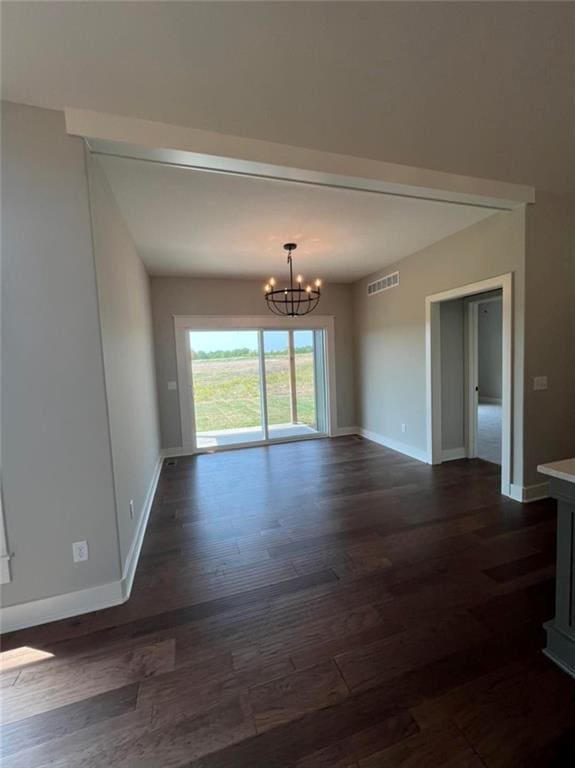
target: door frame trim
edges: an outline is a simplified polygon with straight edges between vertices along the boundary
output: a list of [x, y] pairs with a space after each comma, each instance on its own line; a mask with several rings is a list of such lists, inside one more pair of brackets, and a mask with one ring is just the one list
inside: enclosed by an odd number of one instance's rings
[[460, 298], [464, 298], [498, 289], [502, 289], [502, 442], [501, 493], [505, 496], [511, 497], [512, 461], [512, 344], [513, 322], [513, 276], [511, 272], [427, 296], [425, 300], [426, 322], [426, 393], [427, 415], [427, 463], [432, 464], [442, 463], [441, 381], [440, 310], [441, 302]]
[[[206, 452], [196, 447], [195, 424], [193, 409], [193, 385], [191, 367], [187, 364], [186, 333], [195, 330], [250, 330], [258, 332], [265, 330], [324, 330], [326, 335], [325, 353], [327, 401], [327, 432], [307, 437], [306, 439], [337, 435], [336, 371], [335, 364], [335, 317], [330, 315], [317, 315], [310, 317], [285, 318], [266, 315], [173, 315], [176, 352], [178, 391], [182, 449], [187, 449], [191, 453]], [[278, 440], [266, 439], [252, 443], [244, 443], [233, 447], [246, 447], [250, 445], [267, 445]], [[210, 452], [221, 448], [209, 448]]]

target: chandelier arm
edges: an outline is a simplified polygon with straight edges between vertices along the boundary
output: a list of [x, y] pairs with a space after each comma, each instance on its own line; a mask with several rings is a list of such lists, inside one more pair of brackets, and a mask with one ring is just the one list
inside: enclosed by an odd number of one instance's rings
[[279, 302], [274, 299], [273, 298], [270, 304], [271, 311], [275, 314], [279, 316], [283, 316], [284, 312], [282, 311], [280, 302]]
[[319, 302], [319, 296], [315, 296], [317, 297], [311, 298], [308, 302], [308, 306], [306, 310], [306, 311], [301, 314], [306, 315], [312, 312], [317, 306]]
[[267, 306], [273, 314], [286, 317], [304, 316], [315, 310], [319, 303], [321, 294], [319, 286], [309, 291], [302, 289], [300, 281], [297, 288], [294, 287], [293, 274], [293, 262], [292, 253], [298, 245], [294, 243], [286, 243], [283, 248], [288, 252], [287, 261], [289, 268], [289, 287], [273, 290], [273, 285], [269, 285], [265, 295]]
[[268, 299], [267, 302], [268, 309], [273, 313], [275, 314], [274, 302], [273, 301]]
[[268, 307], [272, 313], [278, 315], [282, 313], [278, 311], [276, 304], [276, 302], [274, 298], [268, 295], [266, 298]]

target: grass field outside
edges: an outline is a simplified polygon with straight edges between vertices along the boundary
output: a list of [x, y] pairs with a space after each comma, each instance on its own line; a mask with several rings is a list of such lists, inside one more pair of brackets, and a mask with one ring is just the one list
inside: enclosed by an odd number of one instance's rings
[[[214, 359], [193, 359], [192, 366], [196, 428], [197, 432], [254, 427], [261, 425], [259, 378], [259, 356], [255, 355], [234, 358]], [[269, 425], [291, 423], [289, 368], [288, 355], [267, 355], [265, 361], [268, 417]], [[295, 352], [298, 423], [316, 428], [313, 356], [311, 352], [300, 352]]]

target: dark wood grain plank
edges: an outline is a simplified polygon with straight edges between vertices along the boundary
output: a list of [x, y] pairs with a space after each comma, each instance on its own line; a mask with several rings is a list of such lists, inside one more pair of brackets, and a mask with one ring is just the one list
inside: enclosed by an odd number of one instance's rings
[[459, 730], [453, 725], [449, 723], [439, 728], [423, 731], [408, 738], [398, 744], [378, 752], [367, 758], [360, 760], [360, 768], [419, 768], [437, 766], [442, 766], [446, 768], [484, 768], [484, 763], [473, 750]]
[[257, 730], [261, 732], [314, 710], [329, 706], [346, 697], [349, 692], [336, 665], [331, 660], [317, 666], [250, 688], [249, 699]]
[[555, 554], [549, 550], [536, 553], [483, 570], [491, 578], [498, 582], [506, 582], [520, 577], [528, 573], [545, 568], [555, 562]]
[[136, 708], [138, 684], [133, 684], [83, 700], [79, 702], [50, 710], [42, 714], [23, 719], [3, 726], [0, 730], [0, 740], [2, 756], [7, 756], [22, 749], [27, 749], [43, 743], [81, 730], [95, 723], [115, 717]]

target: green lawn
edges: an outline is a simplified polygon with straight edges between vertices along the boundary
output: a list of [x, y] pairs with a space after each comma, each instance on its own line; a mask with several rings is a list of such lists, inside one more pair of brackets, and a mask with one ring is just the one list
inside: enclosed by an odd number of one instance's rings
[[[194, 359], [192, 363], [196, 425], [197, 432], [261, 426], [259, 382], [259, 362], [257, 356], [222, 359], [204, 360]], [[275, 355], [266, 358], [267, 406], [270, 425], [291, 422], [290, 408], [289, 365], [287, 355]], [[296, 382], [298, 410], [298, 423], [306, 424], [315, 428], [315, 410], [313, 357], [311, 353], [296, 353]]]

